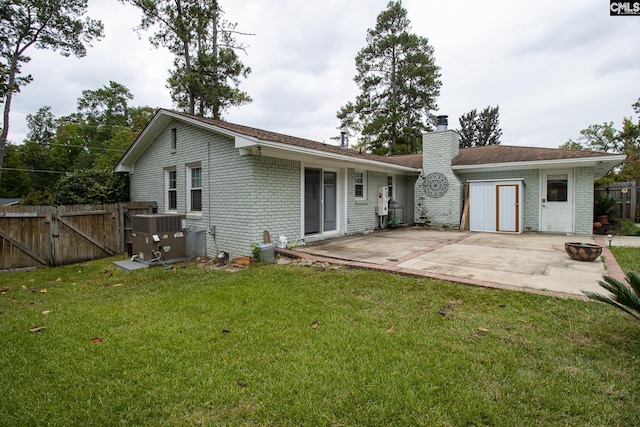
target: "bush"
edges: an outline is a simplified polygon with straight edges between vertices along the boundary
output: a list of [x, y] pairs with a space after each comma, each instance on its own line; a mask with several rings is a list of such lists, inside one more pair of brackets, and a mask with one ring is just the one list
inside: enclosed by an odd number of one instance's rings
[[620, 225], [620, 229], [618, 233], [625, 236], [640, 236], [640, 227], [636, 226], [634, 222], [628, 219], [623, 219], [619, 221]]
[[615, 198], [604, 195], [597, 198], [595, 204], [595, 215], [597, 216], [610, 215], [617, 203], [617, 201]]
[[129, 177], [125, 174], [116, 174], [107, 169], [80, 169], [75, 171], [66, 173], [55, 185], [52, 200], [55, 205], [84, 204], [115, 203], [129, 200]]

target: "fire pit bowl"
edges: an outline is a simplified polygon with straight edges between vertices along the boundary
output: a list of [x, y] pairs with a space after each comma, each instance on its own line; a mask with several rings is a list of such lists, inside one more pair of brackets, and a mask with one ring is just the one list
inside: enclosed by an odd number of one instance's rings
[[593, 261], [598, 258], [601, 254], [602, 250], [602, 246], [594, 244], [589, 243], [575, 242], [565, 242], [565, 250], [571, 259], [581, 261]]

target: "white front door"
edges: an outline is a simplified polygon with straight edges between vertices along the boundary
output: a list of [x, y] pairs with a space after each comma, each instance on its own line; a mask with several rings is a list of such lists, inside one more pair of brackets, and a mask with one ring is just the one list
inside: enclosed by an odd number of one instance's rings
[[541, 232], [548, 232], [569, 233], [574, 232], [574, 195], [573, 174], [571, 170], [549, 170], [542, 173], [541, 192]]

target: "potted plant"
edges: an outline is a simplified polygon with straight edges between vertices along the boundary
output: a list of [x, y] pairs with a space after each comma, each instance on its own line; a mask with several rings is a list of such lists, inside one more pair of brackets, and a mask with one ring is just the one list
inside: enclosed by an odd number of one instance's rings
[[604, 225], [609, 223], [609, 216], [617, 202], [615, 198], [605, 195], [597, 198], [595, 204], [595, 214], [597, 221]]

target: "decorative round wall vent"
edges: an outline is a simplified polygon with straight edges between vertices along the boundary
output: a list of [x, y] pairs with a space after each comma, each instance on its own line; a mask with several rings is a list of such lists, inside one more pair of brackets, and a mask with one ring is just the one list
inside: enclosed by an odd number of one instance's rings
[[443, 196], [447, 193], [448, 187], [448, 182], [447, 177], [443, 174], [439, 172], [434, 172], [427, 175], [424, 179], [424, 188], [426, 195], [432, 198], [439, 198]]

